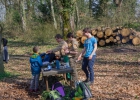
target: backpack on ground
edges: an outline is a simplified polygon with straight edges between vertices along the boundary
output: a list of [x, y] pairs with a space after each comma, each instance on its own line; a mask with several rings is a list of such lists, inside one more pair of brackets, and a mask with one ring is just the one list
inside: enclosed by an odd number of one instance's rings
[[65, 95], [64, 86], [59, 82], [58, 82], [53, 85], [52, 86], [52, 90], [57, 90], [63, 98]]
[[84, 98], [91, 98], [92, 96], [91, 90], [90, 89], [87, 85], [87, 84], [83, 82], [79, 82], [77, 86], [77, 92], [83, 95]]
[[70, 96], [71, 98], [78, 97], [83, 97], [83, 99], [87, 99], [92, 97], [92, 94], [88, 86], [83, 82], [77, 82], [77, 85], [75, 90], [71, 91]]
[[53, 90], [49, 92], [49, 100], [62, 100], [62, 98], [59, 92], [55, 90]]

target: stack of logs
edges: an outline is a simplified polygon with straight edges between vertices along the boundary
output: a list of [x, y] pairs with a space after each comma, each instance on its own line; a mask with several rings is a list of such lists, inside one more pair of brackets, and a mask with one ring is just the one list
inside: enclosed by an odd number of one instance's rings
[[[129, 43], [135, 45], [140, 45], [140, 32], [138, 32], [134, 30], [131, 28], [124, 28], [120, 27], [114, 28], [103, 28], [99, 27], [95, 29], [92, 29], [92, 35], [97, 39], [99, 47], [100, 46], [114, 45], [117, 44], [124, 44]], [[79, 30], [76, 32], [77, 40], [80, 44], [84, 44], [84, 41], [87, 39], [84, 35], [83, 37], [83, 33], [82, 30]]]

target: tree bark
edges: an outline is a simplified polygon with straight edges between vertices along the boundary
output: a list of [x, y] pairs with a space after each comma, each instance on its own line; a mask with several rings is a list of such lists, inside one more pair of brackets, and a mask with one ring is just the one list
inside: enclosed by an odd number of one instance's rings
[[2, 35], [2, 29], [3, 29], [1, 25], [0, 26], [0, 73], [4, 73], [4, 69], [3, 60], [3, 55], [1, 46], [2, 42], [1, 43]]
[[61, 0], [60, 1], [61, 5], [62, 9], [61, 8], [62, 11], [60, 13], [62, 17], [63, 27], [63, 32], [62, 30], [63, 36], [63, 38], [66, 39], [66, 37], [69, 31], [70, 33], [71, 31], [70, 18], [70, 11], [71, 9], [69, 4], [71, 4], [71, 0], [63, 0], [65, 1]]
[[75, 24], [76, 28], [78, 27], [79, 19], [79, 12], [77, 4], [77, 2], [75, 2], [75, 11], [76, 15], [75, 18], [76, 16], [75, 20]]
[[75, 6], [75, 0], [72, 0], [72, 3], [71, 8], [73, 8], [72, 12], [70, 16], [70, 23], [72, 31], [74, 32], [75, 26], [75, 20], [74, 22], [75, 18], [75, 8], [76, 4]]
[[22, 25], [23, 31], [26, 31], [27, 30], [26, 25], [26, 18], [25, 5], [24, 6], [25, 0], [22, 0], [21, 5], [22, 3]]
[[57, 23], [55, 17], [54, 9], [53, 5], [53, 1], [51, 0], [50, 0], [51, 4], [51, 10], [54, 23], [55, 30], [56, 28], [57, 30]]
[[66, 37], [69, 31], [70, 32], [71, 31], [70, 20], [69, 12], [63, 12], [62, 16], [63, 18], [62, 17], [63, 25], [63, 36], [65, 40], [66, 38]]

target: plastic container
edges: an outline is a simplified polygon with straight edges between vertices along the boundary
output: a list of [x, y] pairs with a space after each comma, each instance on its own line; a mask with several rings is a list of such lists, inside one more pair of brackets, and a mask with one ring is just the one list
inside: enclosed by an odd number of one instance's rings
[[59, 60], [55, 60], [57, 70], [58, 69], [60, 69], [60, 64]]
[[49, 71], [50, 69], [51, 71], [52, 67], [49, 63], [48, 68]]
[[49, 71], [53, 68], [52, 67], [49, 63], [45, 69], [44, 67], [44, 71]]
[[69, 68], [70, 67], [69, 62], [66, 62], [66, 68]]
[[69, 62], [69, 58], [66, 54], [64, 57], [63, 55], [63, 60], [66, 65], [66, 68], [70, 67]]
[[66, 73], [66, 75], [67, 79], [71, 79], [71, 77], [70, 73]]

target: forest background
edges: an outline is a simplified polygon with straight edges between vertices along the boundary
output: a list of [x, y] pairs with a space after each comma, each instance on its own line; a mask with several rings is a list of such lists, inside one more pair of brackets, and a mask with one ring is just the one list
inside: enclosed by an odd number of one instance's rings
[[[28, 55], [32, 52], [32, 48], [35, 44], [41, 46], [41, 50], [49, 49], [56, 45], [56, 43], [54, 40], [54, 36], [58, 33], [62, 34], [65, 39], [68, 32], [72, 32], [76, 33], [77, 30], [81, 30], [86, 27], [96, 28], [97, 27], [111, 27], [109, 28], [118, 27], [123, 27], [132, 28], [136, 30], [136, 31], [140, 31], [140, 0], [0, 0], [0, 35], [0, 39], [3, 37], [8, 39], [9, 52], [11, 61], [7, 65], [3, 63], [2, 58], [2, 52], [0, 58], [0, 72], [6, 72], [6, 76], [8, 74], [7, 71], [14, 73], [17, 71], [18, 65], [21, 65], [21, 67], [24, 67], [24, 72], [23, 72], [24, 76], [20, 73], [23, 78], [29, 75], [29, 64], [27, 57], [25, 63], [23, 59], [20, 60], [19, 58]], [[137, 61], [139, 57], [139, 46], [134, 47], [128, 47], [127, 51], [130, 52], [132, 51], [135, 56], [131, 56], [131, 53], [128, 53], [124, 56], [120, 53], [122, 58], [121, 60], [127, 59], [122, 57], [134, 57], [131, 60]], [[138, 63], [131, 64], [126, 61], [122, 62], [119, 62], [118, 65], [123, 65], [122, 69], [126, 65], [130, 64], [131, 69], [133, 65], [138, 66]], [[96, 65], [102, 68], [100, 60], [104, 59], [105, 55], [100, 54]], [[107, 59], [109, 62], [113, 59], [116, 61], [121, 57], [116, 56], [116, 52], [113, 57], [118, 57], [116, 58], [111, 58], [112, 56], [110, 55], [110, 61], [108, 57]], [[139, 73], [135, 73], [140, 70], [134, 68], [134, 73], [139, 75]], [[139, 98], [139, 94], [134, 95], [132, 98]], [[116, 68], [120, 71], [119, 67], [115, 66], [114, 70]], [[105, 48], [110, 50], [107, 52], [112, 52], [109, 48]], [[133, 52], [132, 48], [134, 48], [136, 52]], [[108, 62], [108, 66], [113, 63]], [[127, 72], [133, 71], [125, 69]], [[138, 84], [139, 82], [139, 76], [134, 78], [138, 78]], [[96, 99], [100, 95], [98, 92]], [[96, 88], [98, 87], [94, 87], [95, 90], [100, 90]], [[106, 70], [107, 72], [107, 66], [104, 66]], [[120, 96], [120, 95], [113, 97], [116, 98]], [[104, 48], [100, 48], [101, 50], [105, 50]], [[28, 74], [27, 75], [26, 70], [28, 70]], [[125, 48], [121, 51], [126, 50]], [[130, 88], [131, 86], [133, 84], [130, 84]], [[23, 71], [22, 69], [19, 71]], [[2, 80], [5, 82], [6, 80]], [[2, 85], [6, 83], [2, 83]], [[122, 91], [118, 90], [119, 92]]]

